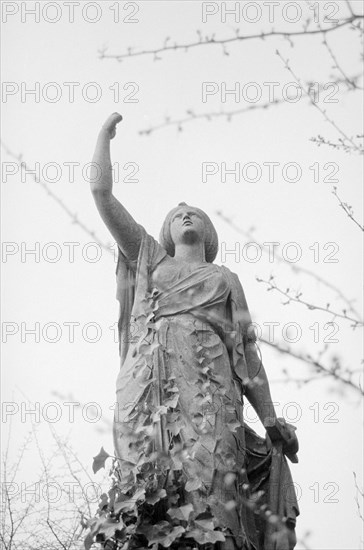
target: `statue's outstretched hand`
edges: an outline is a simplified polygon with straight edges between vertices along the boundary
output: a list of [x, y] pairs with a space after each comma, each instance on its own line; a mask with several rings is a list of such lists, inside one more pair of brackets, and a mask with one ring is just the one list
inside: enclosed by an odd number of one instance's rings
[[289, 435], [289, 439], [284, 439], [283, 446], [283, 451], [286, 456], [293, 462], [298, 462], [297, 453], [299, 449], [299, 445], [297, 437], [295, 432], [297, 428], [291, 424], [285, 423], [286, 431]]
[[119, 113], [115, 112], [109, 116], [105, 123], [104, 123], [102, 128], [108, 132], [110, 139], [114, 138], [116, 134], [116, 127], [118, 123], [122, 120], [122, 116]]

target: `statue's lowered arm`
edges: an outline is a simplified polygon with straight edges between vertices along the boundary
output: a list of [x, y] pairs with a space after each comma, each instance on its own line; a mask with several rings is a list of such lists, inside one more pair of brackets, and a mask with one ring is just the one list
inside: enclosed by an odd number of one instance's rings
[[233, 324], [240, 333], [240, 342], [236, 346], [237, 354], [233, 354], [234, 367], [239, 369], [238, 364], [242, 361], [237, 358], [239, 354], [244, 356], [244, 366], [240, 373], [243, 380], [244, 394], [253, 407], [266, 430], [269, 437], [272, 441], [282, 441], [283, 451], [292, 462], [298, 462], [296, 454], [298, 450], [298, 443], [294, 427], [288, 424], [281, 418], [277, 418], [272, 399], [268, 379], [257, 344], [253, 325], [244, 292], [237, 275], [231, 273], [232, 279], [232, 318]]
[[298, 443], [293, 426], [288, 425], [281, 417], [278, 420], [274, 407], [270, 391], [269, 383], [266, 372], [254, 341], [248, 341], [245, 346], [245, 355], [250, 382], [246, 385], [245, 395], [253, 407], [272, 441], [282, 440], [283, 446], [283, 451], [292, 462], [298, 462], [296, 454], [298, 450]]

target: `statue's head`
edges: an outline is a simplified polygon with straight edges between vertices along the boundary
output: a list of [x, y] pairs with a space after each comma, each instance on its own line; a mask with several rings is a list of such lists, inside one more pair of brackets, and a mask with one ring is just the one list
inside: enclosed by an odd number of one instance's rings
[[216, 257], [218, 249], [218, 238], [217, 233], [210, 219], [205, 212], [198, 208], [190, 206], [183, 202], [169, 212], [163, 224], [160, 235], [160, 242], [170, 256], [175, 256], [175, 245], [179, 243], [192, 243], [199, 240], [204, 242], [205, 250], [205, 257], [206, 261], [212, 263]]

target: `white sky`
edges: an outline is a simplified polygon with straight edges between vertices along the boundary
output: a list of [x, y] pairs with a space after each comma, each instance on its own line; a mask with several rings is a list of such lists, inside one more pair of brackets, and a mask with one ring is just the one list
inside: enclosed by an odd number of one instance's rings
[[[152, 1], [139, 2], [138, 23], [113, 22], [112, 2], [99, 2], [100, 20], [93, 24], [82, 20], [81, 7], [75, 8], [75, 22], [70, 24], [64, 2], [58, 2], [62, 19], [54, 25], [30, 16], [21, 23], [22, 5], [33, 6], [35, 2], [2, 2], [20, 7], [2, 26], [3, 39], [2, 80], [20, 87], [58, 83], [63, 96], [55, 103], [29, 96], [22, 103], [20, 92], [3, 101], [3, 140], [12, 151], [22, 154], [28, 165], [58, 163], [62, 170], [62, 180], [49, 186], [103, 242], [112, 241], [96, 210], [81, 168], [91, 160], [98, 129], [110, 112], [119, 111], [124, 117], [112, 146], [112, 158], [123, 166], [129, 162], [138, 163], [137, 183], [115, 183], [115, 193], [133, 215], [157, 239], [165, 214], [181, 200], [204, 209], [212, 217], [225, 248], [243, 247], [246, 241], [215, 214], [219, 209], [245, 231], [254, 225], [259, 242], [279, 242], [279, 252], [288, 242], [296, 242], [303, 254], [297, 266], [311, 269], [337, 286], [360, 308], [362, 276], [361, 237], [359, 229], [344, 215], [331, 191], [334, 184], [322, 181], [330, 173], [322, 167], [329, 162], [338, 164], [338, 193], [353, 206], [357, 220], [363, 220], [361, 156], [314, 145], [309, 139], [320, 134], [337, 142], [337, 133], [305, 99], [234, 117], [229, 124], [224, 119], [192, 122], [178, 133], [175, 128], [163, 129], [148, 137], [137, 132], [162, 122], [166, 116], [183, 119], [188, 108], [201, 113], [247, 107], [246, 101], [235, 102], [230, 95], [223, 105], [219, 93], [202, 103], [202, 82], [226, 83], [228, 88], [254, 81], [263, 89], [263, 102], [268, 100], [266, 82], [278, 82], [276, 98], [281, 99], [283, 86], [293, 80], [274, 51], [277, 47], [303, 81], [330, 82], [337, 74], [319, 36], [296, 38], [294, 49], [282, 38], [248, 41], [228, 46], [229, 56], [222, 55], [221, 47], [215, 45], [162, 54], [156, 63], [151, 56], [131, 58], [119, 63], [98, 58], [97, 50], [107, 44], [111, 53], [161, 46], [167, 36], [179, 43], [195, 42], [197, 29], [204, 34], [216, 33], [216, 38], [232, 36], [237, 25], [242, 33], [253, 34], [273, 28], [288, 31], [302, 28], [303, 18], [295, 25], [284, 21], [281, 14], [286, 2], [280, 2], [274, 24], [265, 17], [257, 23], [221, 21], [218, 13], [202, 24], [200, 2]], [[39, 402], [41, 408], [52, 400], [62, 404], [62, 420], [54, 425], [60, 434], [70, 433], [70, 440], [83, 462], [88, 465], [101, 446], [112, 452], [112, 433], [96, 431], [103, 424], [86, 422], [78, 411], [73, 424], [68, 423], [67, 409], [53, 391], [81, 403], [98, 402], [105, 418], [111, 419], [119, 355], [111, 327], [117, 319], [113, 257], [104, 251], [96, 264], [86, 260], [81, 252], [91, 240], [29, 176], [22, 182], [19, 172], [2, 183], [2, 242], [30, 248], [38, 242], [41, 250], [49, 243], [57, 243], [63, 255], [55, 264], [29, 255], [22, 263], [20, 252], [3, 260], [3, 323], [15, 322], [20, 330], [3, 345], [3, 400]], [[279, 414], [295, 415], [286, 403], [295, 402], [302, 416], [296, 422], [300, 444], [300, 464], [292, 466], [293, 478], [301, 489], [298, 537], [311, 530], [309, 545], [316, 550], [359, 549], [362, 541], [362, 525], [356, 510], [352, 471], [362, 472], [362, 416], [357, 396], [353, 391], [337, 392], [340, 386], [328, 380], [312, 382], [299, 390], [296, 385], [272, 382], [282, 378], [282, 368], [288, 368], [291, 377], [311, 377], [309, 368], [264, 346], [262, 352]], [[267, 291], [254, 277], [268, 278], [273, 272], [280, 287], [299, 289], [310, 302], [340, 311], [344, 306], [334, 292], [276, 262], [270, 264], [265, 256], [258, 262], [237, 261], [229, 254], [225, 264], [240, 276], [254, 319], [258, 322], [279, 321], [278, 337], [288, 321], [302, 326], [302, 338], [292, 349], [316, 354], [323, 346], [324, 324], [332, 318], [299, 305], [282, 306], [280, 295]], [[224, 184], [218, 174], [202, 182], [202, 163], [255, 163], [274, 162], [299, 162], [303, 178], [294, 184], [278, 178], [270, 184], [266, 172], [259, 183], [235, 182], [230, 175]], [[350, 136], [362, 133], [361, 93], [337, 93], [338, 104], [320, 104]], [[357, 34], [345, 28], [326, 37], [348, 75], [360, 73], [359, 52], [360, 42]], [[354, 332], [347, 321], [337, 320], [339, 342], [330, 346], [328, 356], [337, 354], [348, 368], [359, 369], [362, 356], [359, 330]], [[41, 337], [39, 344], [30, 335], [22, 343], [20, 324], [30, 328], [39, 321], [41, 329], [48, 323], [58, 323], [62, 331], [59, 342], [51, 344]], [[138, 84], [137, 103], [115, 102], [110, 87], [117, 82], [123, 98], [133, 87], [123, 90], [125, 83]], [[17, 414], [12, 421], [17, 433], [12, 442], [13, 456], [30, 425]], [[81, 328], [93, 321], [103, 330], [99, 342], [89, 343], [82, 338]], [[103, 95], [99, 102], [87, 102], [79, 91], [90, 82], [96, 82]], [[323, 263], [325, 243], [336, 243], [338, 263]], [[73, 344], [68, 339], [67, 322], [79, 323]], [[65, 82], [77, 82], [74, 103], [70, 103]], [[70, 183], [66, 163], [78, 162], [75, 181]], [[326, 483], [337, 484], [336, 503], [323, 502], [332, 490]], [[70, 262], [66, 242], [78, 243], [74, 262]], [[321, 180], [315, 183], [310, 168], [316, 162], [321, 168]], [[314, 345], [312, 325], [319, 322], [321, 343]], [[46, 420], [41, 425], [45, 450], [50, 445]], [[336, 2], [339, 17], [348, 16], [345, 1]], [[312, 245], [319, 242], [320, 262], [314, 263]], [[334, 409], [336, 423], [322, 421]], [[319, 503], [314, 501], [314, 483], [320, 487]], [[312, 407], [319, 407], [319, 422], [315, 422]], [[305, 17], [309, 13], [305, 2], [300, 2]], [[361, 10], [362, 3], [354, 1], [354, 10]], [[3, 153], [5, 164], [15, 160]], [[131, 9], [119, 10], [123, 18]], [[215, 262], [222, 264], [221, 253]]]

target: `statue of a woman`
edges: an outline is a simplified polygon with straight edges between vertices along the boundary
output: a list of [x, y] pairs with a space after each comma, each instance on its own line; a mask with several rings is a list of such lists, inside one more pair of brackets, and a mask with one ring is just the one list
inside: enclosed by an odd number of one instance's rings
[[[116, 491], [109, 509], [111, 516], [119, 525], [115, 539], [121, 541], [119, 548], [209, 548], [256, 550], [289, 550], [295, 546], [295, 521], [299, 512], [285, 455], [294, 460], [298, 446], [293, 427], [276, 417], [266, 374], [259, 355], [244, 293], [236, 275], [213, 263], [218, 249], [217, 234], [209, 217], [200, 209], [181, 203], [168, 214], [161, 231], [159, 244], [134, 219], [113, 195], [110, 144], [121, 116], [114, 112], [103, 126], [98, 138], [94, 159], [101, 176], [93, 178], [92, 191], [100, 215], [118, 244], [117, 297], [120, 303], [119, 327], [121, 366], [117, 382], [117, 408], [115, 412], [114, 435], [115, 452], [118, 458]], [[243, 422], [243, 398], [248, 399], [266, 429], [267, 437], [263, 440]]]

